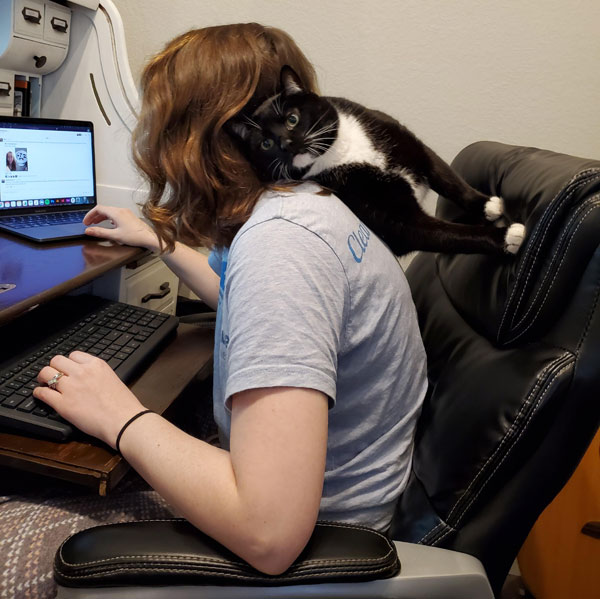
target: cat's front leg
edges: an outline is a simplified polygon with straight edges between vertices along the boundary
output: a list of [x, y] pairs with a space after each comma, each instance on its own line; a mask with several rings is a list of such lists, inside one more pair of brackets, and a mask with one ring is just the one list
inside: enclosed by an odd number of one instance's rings
[[503, 216], [505, 212], [504, 200], [498, 196], [491, 196], [487, 201], [484, 206], [484, 213], [485, 217], [488, 221], [493, 222], [497, 220]]

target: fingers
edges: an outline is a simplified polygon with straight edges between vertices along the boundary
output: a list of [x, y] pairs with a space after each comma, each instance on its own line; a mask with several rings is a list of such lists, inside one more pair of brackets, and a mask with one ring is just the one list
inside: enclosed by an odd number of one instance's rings
[[41, 386], [33, 388], [33, 395], [35, 398], [45, 402], [51, 407], [56, 410], [61, 398], [61, 394], [57, 391], [50, 388], [46, 386]]
[[73, 351], [69, 356], [69, 360], [81, 364], [92, 362], [99, 359], [92, 355], [85, 352], [79, 351]]
[[112, 229], [101, 227], [87, 227], [84, 231], [85, 235], [102, 237], [108, 239], [114, 239], [118, 236], [117, 229]]
[[57, 374], [58, 370], [51, 366], [44, 366], [40, 371], [37, 376], [38, 382], [45, 385], [47, 381], [53, 378]]
[[56, 370], [65, 373], [66, 375], [73, 374], [73, 368], [74, 364], [72, 360], [63, 355], [55, 355], [50, 361], [50, 366]]
[[96, 206], [86, 214], [83, 220], [84, 225], [89, 225], [96, 224], [105, 220], [108, 219], [114, 220], [115, 218], [122, 209], [112, 206]]
[[57, 374], [58, 370], [50, 366], [46, 366], [38, 373], [37, 380], [43, 386], [35, 387], [32, 392], [32, 393], [35, 398], [43, 401], [55, 409], [55, 405], [60, 399], [60, 392], [47, 386], [47, 382]]

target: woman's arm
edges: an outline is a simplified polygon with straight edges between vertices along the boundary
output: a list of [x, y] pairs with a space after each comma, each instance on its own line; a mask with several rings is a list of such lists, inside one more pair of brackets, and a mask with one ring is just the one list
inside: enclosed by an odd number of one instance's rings
[[232, 411], [231, 451], [227, 452], [191, 438], [162, 419], [155, 417], [138, 419], [128, 428], [121, 441], [122, 452], [129, 462], [182, 516], [258, 569], [269, 574], [277, 574], [286, 570], [301, 552], [312, 533], [318, 514], [323, 484], [327, 438], [327, 399], [323, 394], [309, 389], [287, 388], [247, 390], [234, 398]]
[[[157, 253], [160, 249], [158, 238], [149, 226], [127, 209], [107, 206], [97, 206], [86, 214], [83, 223], [87, 225], [86, 234], [95, 237], [101, 237], [124, 244], [143, 247]], [[209, 267], [207, 256], [177, 242], [174, 251], [170, 253], [161, 255], [164, 262], [193, 292], [212, 308], [216, 309], [218, 301], [219, 276]], [[116, 226], [112, 229], [92, 226], [108, 219]]]
[[[276, 574], [285, 570], [300, 553], [310, 536], [317, 518], [323, 485], [327, 439], [328, 402], [324, 394], [311, 389], [281, 387], [243, 391], [232, 398], [231, 452], [216, 448], [185, 433], [158, 415], [147, 414], [132, 422], [121, 437], [120, 448], [127, 461], [183, 516], [204, 532], [265, 573]], [[56, 390], [45, 387], [35, 388], [34, 394], [83, 431], [99, 438], [114, 447], [117, 435], [124, 423], [144, 408], [103, 361], [83, 352], [74, 352], [69, 357], [57, 356], [39, 373], [38, 380], [44, 383], [59, 370], [67, 374], [58, 380]]]

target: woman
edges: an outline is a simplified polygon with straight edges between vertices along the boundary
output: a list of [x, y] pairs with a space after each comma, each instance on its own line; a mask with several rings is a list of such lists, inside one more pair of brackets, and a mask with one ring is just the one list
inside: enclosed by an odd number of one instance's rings
[[17, 164], [14, 156], [12, 151], [8, 151], [6, 155], [6, 172], [8, 172], [15, 171], [17, 168]]
[[[154, 231], [126, 210], [97, 206], [86, 216], [87, 234], [163, 252], [162, 259], [199, 297], [219, 311], [215, 338], [214, 411], [226, 448], [215, 448], [183, 433], [161, 417], [148, 412], [103, 361], [81, 352], [55, 357], [37, 379], [52, 386], [40, 386], [33, 393], [81, 429], [118, 448], [132, 466], [184, 517], [261, 571], [274, 575], [287, 569], [308, 541], [317, 518], [363, 523], [385, 531], [409, 471], [414, 427], [426, 387], [425, 359], [407, 283], [394, 257], [335, 196], [325, 194], [314, 184], [266, 186], [259, 181], [227, 133], [226, 123], [246, 107], [255, 106], [278, 89], [280, 68], [289, 63], [312, 88], [316, 87], [313, 68], [288, 35], [278, 30], [247, 23], [192, 31], [173, 40], [145, 69], [142, 80], [143, 106], [133, 140], [135, 162], [151, 184], [145, 211]], [[181, 242], [217, 248], [209, 260]], [[92, 226], [109, 217], [116, 227], [108, 230]]]

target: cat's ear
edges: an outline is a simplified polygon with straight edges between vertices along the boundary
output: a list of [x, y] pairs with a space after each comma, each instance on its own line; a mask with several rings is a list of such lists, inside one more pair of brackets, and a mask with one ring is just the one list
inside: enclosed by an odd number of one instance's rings
[[281, 70], [280, 74], [281, 88], [286, 95], [291, 95], [305, 92], [305, 89], [300, 78], [294, 70], [289, 65], [284, 65]]
[[250, 135], [250, 130], [249, 126], [242, 121], [236, 118], [233, 118], [226, 122], [225, 127], [224, 127], [227, 132], [237, 138], [243, 141], [247, 141]]

